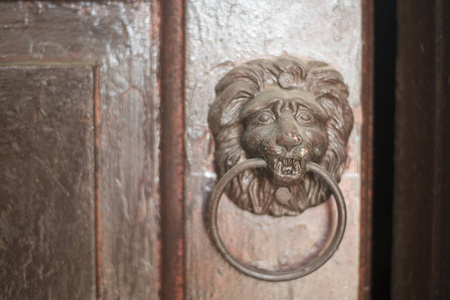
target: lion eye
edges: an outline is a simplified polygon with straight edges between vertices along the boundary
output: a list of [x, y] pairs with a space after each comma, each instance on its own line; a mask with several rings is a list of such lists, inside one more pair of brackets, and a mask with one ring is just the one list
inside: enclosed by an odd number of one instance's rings
[[298, 120], [303, 123], [309, 123], [313, 121], [314, 119], [313, 115], [308, 111], [303, 111], [299, 113], [297, 117]]
[[275, 119], [272, 113], [268, 112], [264, 112], [260, 114], [258, 118], [259, 123], [266, 125], [272, 123]]

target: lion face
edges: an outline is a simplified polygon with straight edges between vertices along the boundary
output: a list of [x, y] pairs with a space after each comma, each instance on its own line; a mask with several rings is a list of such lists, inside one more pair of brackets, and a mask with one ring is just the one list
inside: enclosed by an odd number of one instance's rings
[[215, 142], [215, 163], [219, 179], [235, 165], [251, 158], [264, 158], [269, 166], [265, 169], [256, 169], [243, 172], [233, 179], [225, 191], [229, 199], [242, 208], [258, 214], [269, 214], [274, 216], [293, 215], [299, 214], [309, 207], [315, 206], [325, 201], [331, 195], [328, 187], [315, 175], [305, 170], [307, 161], [311, 161], [321, 165], [325, 169], [339, 182], [347, 157], [347, 143], [353, 124], [353, 115], [347, 100], [348, 96], [348, 89], [341, 74], [325, 63], [318, 61], [303, 61], [287, 55], [270, 59], [254, 60], [233, 69], [220, 80], [216, 87], [216, 97], [211, 106], [208, 120]]
[[264, 91], [250, 101], [246, 103], [242, 111], [243, 131], [241, 142], [248, 158], [262, 157], [266, 160], [275, 186], [281, 186], [285, 187], [300, 183], [306, 171], [305, 169], [307, 161], [320, 162], [328, 147], [328, 139], [325, 127], [327, 117], [325, 112], [315, 99], [312, 93], [296, 88], [287, 90], [279, 87], [273, 87]]

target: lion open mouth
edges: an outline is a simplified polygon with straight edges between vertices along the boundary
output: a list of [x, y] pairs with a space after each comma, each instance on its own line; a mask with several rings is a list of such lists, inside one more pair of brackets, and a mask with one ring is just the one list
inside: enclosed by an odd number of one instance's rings
[[304, 158], [289, 158], [279, 157], [273, 159], [269, 165], [272, 172], [274, 176], [274, 181], [277, 185], [284, 186], [293, 184], [293, 181], [297, 181], [301, 180], [306, 171], [306, 166], [307, 160]]

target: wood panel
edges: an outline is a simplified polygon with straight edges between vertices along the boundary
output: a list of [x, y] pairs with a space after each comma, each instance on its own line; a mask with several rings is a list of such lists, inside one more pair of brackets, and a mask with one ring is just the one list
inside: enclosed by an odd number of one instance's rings
[[425, 3], [421, 1], [398, 2], [397, 18], [398, 22], [397, 91], [396, 114], [394, 230], [393, 270], [392, 295], [394, 299], [448, 299], [450, 295], [450, 201], [450, 165], [449, 144], [450, 86], [449, 76], [450, 64], [450, 23], [449, 19], [450, 7], [448, 1], [436, 0]]
[[93, 67], [0, 67], [0, 260], [0, 299], [93, 299], [95, 295], [94, 164]]
[[159, 87], [158, 83], [159, 37], [159, 8], [157, 0], [149, 2], [125, 3], [118, 2], [106, 3], [77, 2], [73, 3], [47, 2], [0, 2], [0, 20], [2, 31], [0, 38], [0, 62], [12, 65], [28, 64], [41, 65], [57, 65], [63, 63], [71, 65], [88, 64], [95, 66], [95, 124], [97, 227], [97, 275], [98, 297], [106, 299], [153, 299], [158, 297], [158, 288], [160, 256], [159, 227], [159, 193], [158, 189], [159, 171]]
[[[185, 145], [186, 149], [185, 220], [186, 298], [191, 299], [358, 299], [359, 276], [361, 165], [361, 127], [363, 120], [361, 116], [361, 56], [362, 50], [361, 5], [358, 1], [334, 3], [319, 1], [300, 2], [296, 1], [266, 2], [242, 1], [186, 1], [186, 116]], [[315, 273], [295, 281], [275, 283], [259, 281], [242, 275], [226, 263], [211, 243], [205, 223], [205, 205], [216, 179], [212, 161], [214, 147], [207, 123], [208, 105], [214, 100], [214, 87], [223, 75], [237, 65], [249, 60], [285, 54], [293, 55], [306, 59], [313, 58], [329, 62], [341, 72], [350, 88], [350, 101], [355, 117], [355, 124], [349, 145], [349, 162], [340, 185], [346, 198], [349, 217], [346, 234], [340, 247], [333, 258]], [[330, 234], [335, 215], [332, 201], [308, 210], [299, 217], [274, 218], [265, 216], [256, 216], [239, 209], [224, 198], [219, 208], [219, 225], [223, 239], [234, 255], [245, 262], [267, 268], [286, 268], [290, 265], [301, 262], [305, 263], [321, 249]], [[368, 128], [364, 133], [366, 141]]]

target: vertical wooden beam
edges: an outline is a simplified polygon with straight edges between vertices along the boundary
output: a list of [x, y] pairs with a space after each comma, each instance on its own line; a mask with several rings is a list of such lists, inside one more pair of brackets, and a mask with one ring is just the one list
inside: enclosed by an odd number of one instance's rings
[[396, 171], [394, 214], [393, 290], [393, 299], [448, 299], [450, 295], [450, 265], [450, 206], [449, 201], [450, 171], [449, 138], [450, 133], [449, 118], [450, 113], [449, 102], [449, 51], [450, 47], [448, 18], [450, 7], [444, 0], [436, 0], [428, 2], [414, 0], [406, 2], [398, 0], [398, 58], [397, 71], [398, 81], [396, 119], [397, 132], [395, 165]]
[[436, 183], [435, 194], [436, 204], [435, 211], [437, 215], [435, 221], [435, 234], [436, 238], [435, 242], [434, 261], [434, 282], [433, 297], [441, 299], [450, 299], [450, 200], [450, 156], [449, 152], [450, 146], [450, 55], [450, 5], [449, 1], [439, 0], [437, 4], [437, 30], [436, 41], [438, 45], [436, 68], [438, 79], [436, 87], [438, 91], [436, 107], [437, 115], [435, 126], [436, 126], [436, 146], [438, 150], [437, 157], [435, 161], [435, 173]]
[[161, 232], [162, 238], [161, 295], [162, 299], [184, 299], [184, 223], [183, 210], [184, 188], [184, 64], [184, 9], [182, 0], [168, 0], [162, 1], [161, 46], [161, 142], [160, 148], [161, 152], [160, 186], [161, 192]]
[[100, 99], [99, 88], [99, 66], [93, 67], [94, 77], [94, 89], [93, 93], [94, 105], [93, 109], [94, 113], [94, 168], [95, 176], [94, 180], [95, 190], [95, 219], [96, 241], [95, 248], [96, 246], [96, 296], [98, 300], [102, 300], [103, 282], [103, 276], [102, 272], [103, 266], [102, 237], [101, 207], [100, 190], [99, 158], [99, 136], [98, 127], [100, 120], [100, 108], [99, 103]]
[[373, 112], [374, 54], [374, 17], [373, 0], [362, 0], [362, 36], [363, 40], [362, 59], [362, 81], [361, 100], [363, 119], [362, 125], [361, 140], [362, 147], [361, 152], [361, 212], [360, 221], [361, 225], [360, 244], [360, 270], [359, 293], [359, 299], [370, 299], [371, 285], [371, 258], [372, 236], [372, 200], [373, 178]]
[[396, 111], [396, 130], [395, 173], [394, 231], [393, 272], [393, 299], [431, 299], [432, 263], [432, 254], [433, 194], [434, 136], [433, 132], [434, 122], [434, 102], [436, 98], [435, 83], [435, 27], [435, 7], [432, 2], [410, 1], [404, 3], [398, 1], [398, 46], [397, 73], [398, 81]]

